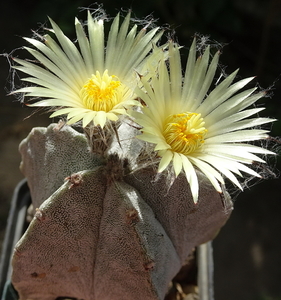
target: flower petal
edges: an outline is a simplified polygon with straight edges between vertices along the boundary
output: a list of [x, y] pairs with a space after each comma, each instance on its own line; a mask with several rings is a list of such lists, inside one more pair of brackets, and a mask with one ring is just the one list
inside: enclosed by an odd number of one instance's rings
[[183, 166], [187, 180], [189, 183], [191, 191], [191, 195], [192, 193], [194, 203], [196, 203], [198, 202], [199, 190], [199, 185], [197, 176], [195, 170], [193, 166], [186, 156], [185, 156], [181, 154], [181, 155]]
[[161, 172], [167, 168], [167, 167], [170, 163], [173, 157], [173, 153], [171, 151], [167, 150], [167, 152], [166, 150], [162, 156], [160, 163], [159, 162], [158, 172]]
[[174, 153], [173, 160], [173, 165], [175, 172], [176, 176], [178, 176], [182, 169], [183, 165], [182, 158], [180, 154], [176, 153]]

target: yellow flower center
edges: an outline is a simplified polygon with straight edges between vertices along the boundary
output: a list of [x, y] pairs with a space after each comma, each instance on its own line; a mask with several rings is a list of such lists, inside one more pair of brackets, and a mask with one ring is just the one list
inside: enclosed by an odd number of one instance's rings
[[114, 75], [110, 76], [108, 74], [108, 70], [105, 70], [101, 77], [99, 71], [96, 71], [96, 75], [92, 75], [92, 77], [85, 83], [80, 92], [80, 96], [85, 107], [86, 108], [95, 111], [103, 111], [108, 112], [116, 105], [122, 101], [122, 97], [124, 88], [122, 86], [121, 82], [116, 79], [118, 78]]
[[201, 114], [193, 113], [181, 113], [183, 114], [172, 115], [167, 118], [163, 133], [167, 143], [171, 146], [171, 150], [175, 152], [187, 155], [193, 152], [202, 147], [204, 141], [204, 137], [207, 131], [204, 127], [205, 123], [202, 117], [201, 119]]

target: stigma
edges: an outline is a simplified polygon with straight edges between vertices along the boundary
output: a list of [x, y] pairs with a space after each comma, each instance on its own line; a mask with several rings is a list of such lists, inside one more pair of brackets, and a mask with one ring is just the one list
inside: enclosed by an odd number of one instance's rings
[[84, 107], [91, 110], [96, 111], [103, 111], [108, 112], [116, 105], [122, 101], [123, 89], [124, 89], [121, 83], [115, 75], [108, 75], [108, 70], [105, 70], [102, 76], [99, 71], [96, 71], [96, 74], [91, 76], [85, 83], [80, 92], [80, 96]]
[[188, 113], [183, 113], [169, 116], [166, 120], [163, 134], [165, 138], [167, 143], [171, 146], [172, 151], [186, 155], [190, 154], [201, 148], [204, 143], [204, 138], [207, 131], [205, 127], [204, 128], [205, 123], [203, 119], [200, 114], [186, 112]]

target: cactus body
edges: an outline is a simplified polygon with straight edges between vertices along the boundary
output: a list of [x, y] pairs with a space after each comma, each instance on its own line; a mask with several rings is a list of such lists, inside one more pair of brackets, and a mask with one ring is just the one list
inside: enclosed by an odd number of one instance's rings
[[[19, 293], [21, 300], [33, 299], [54, 300], [58, 297], [69, 297], [87, 300], [156, 300], [164, 299], [168, 284], [177, 273], [194, 247], [213, 238], [216, 233], [229, 217], [230, 209], [225, 209], [222, 196], [213, 189], [203, 175], [198, 173], [201, 182], [199, 201], [195, 206], [186, 178], [180, 174], [168, 190], [164, 176], [155, 181], [155, 171], [153, 167], [138, 168], [136, 152], [143, 150], [143, 144], [130, 138], [135, 133], [124, 123], [119, 129], [119, 137], [127, 137], [127, 142], [120, 145], [118, 141], [113, 139], [104, 157], [90, 154], [84, 136], [69, 127], [54, 131], [54, 125], [50, 125], [47, 129], [35, 129], [21, 145], [22, 169], [27, 178], [32, 194], [33, 205], [36, 209], [34, 217], [28, 229], [16, 246], [13, 258], [13, 284]], [[126, 160], [132, 165], [127, 171]]]

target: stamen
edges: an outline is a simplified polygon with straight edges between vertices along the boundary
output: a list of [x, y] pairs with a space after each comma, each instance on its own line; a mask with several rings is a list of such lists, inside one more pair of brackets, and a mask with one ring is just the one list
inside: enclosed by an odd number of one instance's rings
[[172, 115], [167, 118], [163, 133], [167, 143], [171, 146], [171, 148], [174, 152], [181, 153], [187, 155], [195, 151], [201, 147], [204, 143], [204, 137], [207, 131], [204, 127], [205, 123], [202, 117], [201, 119], [201, 114], [193, 113], [181, 113], [183, 114]]
[[122, 92], [124, 89], [120, 81], [118, 81], [116, 75], [109, 76], [106, 69], [101, 77], [99, 71], [96, 71], [96, 75], [92, 75], [92, 77], [87, 81], [83, 87], [80, 92], [80, 96], [85, 107], [94, 111], [103, 111], [108, 112], [116, 105], [122, 101], [122, 97], [123, 93]]

